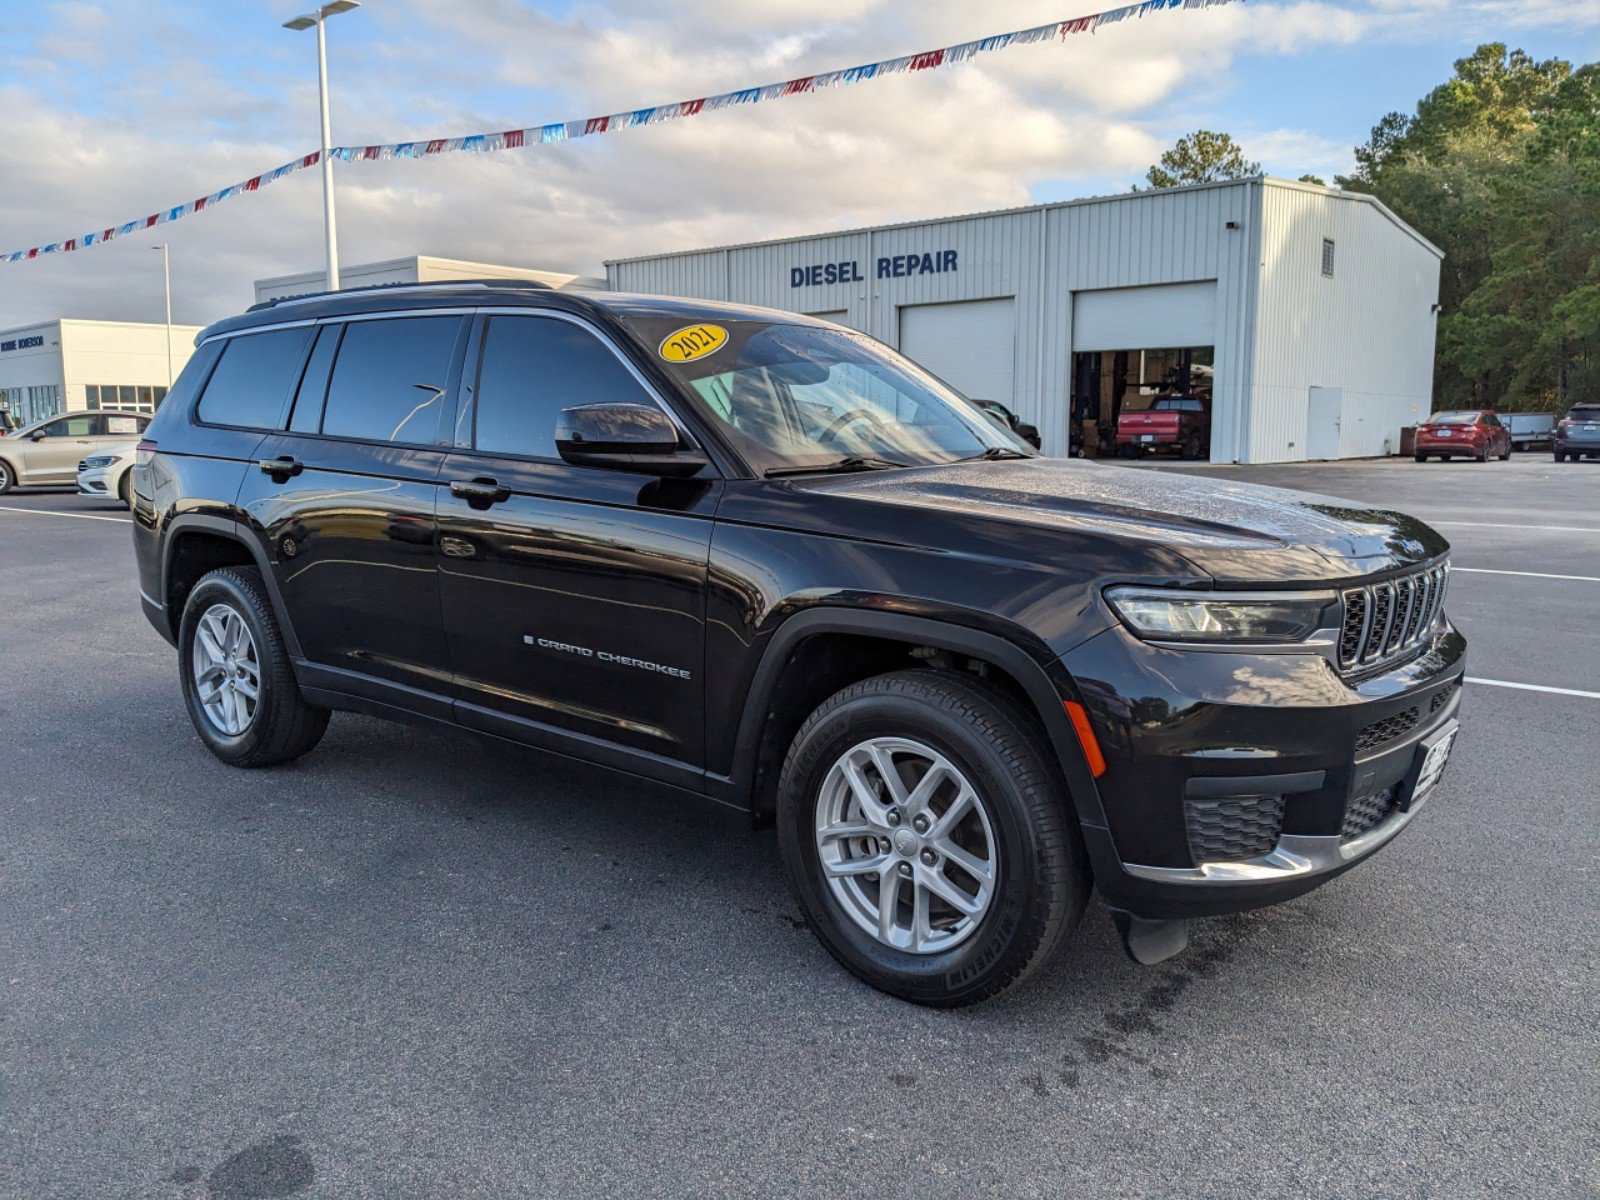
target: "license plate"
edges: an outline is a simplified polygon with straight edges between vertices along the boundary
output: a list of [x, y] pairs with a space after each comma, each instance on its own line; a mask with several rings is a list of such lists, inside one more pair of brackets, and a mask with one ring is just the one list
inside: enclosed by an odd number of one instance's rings
[[1453, 436], [1452, 431], [1444, 430], [1439, 432], [1438, 436], [1443, 437], [1449, 437]]
[[1453, 729], [1448, 735], [1429, 748], [1424, 758], [1412, 799], [1413, 806], [1418, 803], [1425, 793], [1436, 784], [1441, 776], [1458, 731]]
[[1138, 436], [1141, 442], [1149, 443], [1155, 441], [1155, 435], [1151, 434], [1143, 434]]

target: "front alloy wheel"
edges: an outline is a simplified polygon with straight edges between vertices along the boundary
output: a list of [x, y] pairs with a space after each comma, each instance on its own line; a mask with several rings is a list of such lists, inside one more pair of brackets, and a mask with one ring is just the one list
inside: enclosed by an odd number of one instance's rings
[[852, 972], [878, 989], [914, 1002], [943, 1007], [975, 1003], [1011, 988], [1045, 961], [1076, 924], [1087, 897], [1091, 875], [1061, 774], [1041, 752], [1048, 739], [1029, 710], [997, 685], [964, 671], [899, 670], [850, 684], [817, 707], [793, 738], [779, 780], [776, 811], [778, 841], [791, 894], [824, 947]]
[[855, 745], [835, 762], [825, 778], [816, 803], [816, 840], [820, 862], [832, 895], [851, 920], [884, 945], [915, 954], [932, 954], [953, 948], [971, 935], [987, 912], [994, 893], [998, 864], [993, 824], [985, 804], [963, 773], [944, 754], [907, 738], [879, 737]]

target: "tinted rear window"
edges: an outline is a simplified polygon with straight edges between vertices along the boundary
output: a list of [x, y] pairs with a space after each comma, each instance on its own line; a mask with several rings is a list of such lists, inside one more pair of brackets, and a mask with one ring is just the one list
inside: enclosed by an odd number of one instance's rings
[[475, 446], [487, 452], [551, 458], [558, 457], [553, 438], [557, 420], [563, 408], [600, 403], [654, 403], [615, 354], [590, 332], [560, 319], [532, 317], [493, 317], [488, 324], [479, 381]]
[[310, 331], [307, 327], [236, 336], [229, 340], [198, 404], [197, 415], [201, 421], [211, 424], [263, 429], [282, 428], [285, 406], [297, 377]]
[[1447, 412], [1435, 413], [1429, 417], [1427, 423], [1434, 424], [1467, 425], [1475, 423], [1480, 415], [1475, 411], [1469, 412]]
[[458, 317], [420, 317], [350, 322], [341, 342], [329, 386], [321, 432], [379, 442], [430, 443], [436, 441], [438, 416], [447, 389], [455, 345], [464, 321]]
[[1588, 422], [1600, 421], [1600, 406], [1574, 406], [1568, 414], [1569, 419]]

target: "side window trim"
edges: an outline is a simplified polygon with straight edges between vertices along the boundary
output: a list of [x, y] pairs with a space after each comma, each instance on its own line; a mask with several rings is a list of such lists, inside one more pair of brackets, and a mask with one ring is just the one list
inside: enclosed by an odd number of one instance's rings
[[475, 310], [471, 382], [460, 390], [464, 401], [471, 406], [471, 426], [468, 446], [447, 440], [446, 445], [452, 452], [469, 454], [480, 457], [570, 466], [560, 458], [481, 449], [476, 445], [477, 423], [477, 397], [489, 321], [496, 317], [517, 317], [565, 321], [593, 335], [621, 364], [651, 402], [674, 423], [685, 448], [700, 449], [700, 443], [681, 417], [631, 359], [604, 330], [576, 315], [561, 310], [525, 307], [485, 308]]
[[[318, 322], [291, 395], [289, 408], [285, 414], [282, 432], [303, 436], [316, 436], [320, 435], [332, 373], [348, 324], [336, 318]], [[320, 339], [334, 329], [331, 355], [315, 396], [303, 395]], [[302, 403], [314, 404], [316, 415], [315, 428], [297, 431], [292, 426]]]

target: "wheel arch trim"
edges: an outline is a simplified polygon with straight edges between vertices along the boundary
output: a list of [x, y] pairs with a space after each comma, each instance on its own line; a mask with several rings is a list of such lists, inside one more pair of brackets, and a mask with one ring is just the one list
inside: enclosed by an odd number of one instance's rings
[[[161, 602], [165, 607], [171, 592], [171, 574], [176, 551], [185, 534], [200, 534], [237, 544], [250, 556], [260, 573], [282, 635], [291, 658], [296, 661], [302, 657], [300, 645], [272, 568], [264, 549], [259, 542], [242, 534], [237, 519], [209, 514], [194, 513], [173, 517], [162, 530]], [[169, 623], [181, 618], [181, 614], [168, 612]]]
[[820, 634], [841, 633], [935, 647], [982, 660], [1006, 672], [1021, 687], [1044, 728], [1081, 823], [1099, 826], [1106, 824], [1097, 786], [1063, 703], [1076, 697], [1077, 687], [1063, 667], [1059, 669], [1068, 694], [1051, 677], [1044, 664], [1011, 639], [951, 621], [913, 615], [824, 606], [803, 611], [786, 619], [772, 634], [754, 674], [736, 736], [730, 773], [726, 778], [708, 774], [707, 787], [723, 792], [754, 812], [757, 760], [776, 688], [793, 650], [806, 639]]

